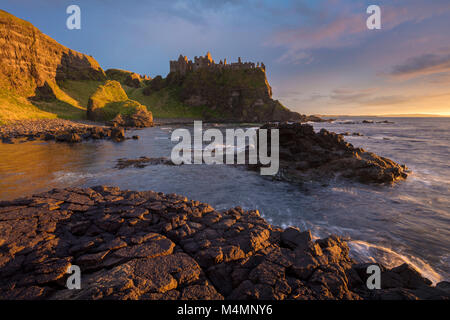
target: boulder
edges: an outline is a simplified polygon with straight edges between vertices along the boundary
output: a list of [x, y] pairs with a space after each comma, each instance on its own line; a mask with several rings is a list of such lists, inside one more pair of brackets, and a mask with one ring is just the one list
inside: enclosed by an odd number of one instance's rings
[[120, 128], [116, 127], [118, 128], [112, 128], [111, 133], [111, 139], [112, 139], [117, 142], [120, 142], [125, 140], [125, 132], [124, 128]]
[[114, 126], [137, 127], [148, 127], [153, 125], [153, 117], [151, 112], [147, 110], [147, 108], [136, 101], [128, 99], [128, 97], [118, 81], [109, 80], [103, 85], [99, 86], [89, 99], [88, 103], [87, 114], [88, 119], [92, 120], [109, 122]]
[[296, 228], [290, 227], [286, 229], [281, 233], [281, 244], [292, 249], [295, 249], [300, 246], [301, 247], [307, 247], [309, 242], [312, 240], [311, 232], [310, 231], [300, 232], [300, 230]]
[[60, 142], [77, 143], [81, 142], [82, 140], [80, 136], [78, 134], [74, 133], [64, 133], [56, 136], [56, 141]]

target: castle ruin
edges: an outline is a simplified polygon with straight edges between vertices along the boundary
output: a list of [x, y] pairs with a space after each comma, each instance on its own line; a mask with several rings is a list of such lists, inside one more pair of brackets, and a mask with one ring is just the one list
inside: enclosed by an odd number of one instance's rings
[[265, 67], [264, 63], [242, 62], [240, 57], [238, 58], [238, 62], [228, 63], [226, 59], [222, 60], [218, 63], [213, 60], [210, 52], [206, 52], [208, 53], [203, 57], [199, 57], [195, 56], [194, 61], [188, 60], [187, 56], [180, 55], [178, 59], [174, 61], [170, 61], [170, 72], [176, 72], [184, 75], [189, 72], [194, 71], [205, 68], [212, 70], [230, 69], [233, 70], [254, 69], [259, 68], [265, 72]]

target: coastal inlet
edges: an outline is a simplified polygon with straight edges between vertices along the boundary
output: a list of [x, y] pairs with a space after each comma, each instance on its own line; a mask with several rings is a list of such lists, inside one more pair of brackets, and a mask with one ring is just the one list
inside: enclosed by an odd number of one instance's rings
[[152, 190], [185, 195], [189, 198], [208, 203], [217, 210], [221, 210], [239, 206], [246, 210], [258, 209], [262, 216], [272, 224], [284, 227], [292, 225], [304, 230], [311, 229], [313, 237], [323, 238], [333, 233], [354, 240], [349, 242], [350, 254], [362, 261], [380, 261], [390, 268], [407, 262], [413, 265], [426, 277], [435, 283], [449, 279], [450, 235], [449, 209], [450, 205], [448, 155], [449, 119], [390, 119], [390, 123], [375, 123], [384, 119], [373, 118], [374, 123], [363, 123], [364, 118], [348, 118], [329, 123], [313, 124], [317, 133], [322, 127], [332, 132], [357, 132], [362, 135], [352, 135], [344, 138], [356, 147], [360, 147], [408, 166], [412, 172], [407, 179], [393, 186], [365, 184], [335, 178], [327, 182], [307, 182], [300, 186], [261, 177], [259, 173], [232, 166], [220, 165], [184, 165], [180, 166], [152, 165], [142, 168], [130, 167], [120, 170], [115, 168], [119, 158], [136, 159], [141, 157], [156, 158], [169, 157], [174, 144], [170, 140], [171, 132], [179, 126], [174, 125], [127, 131], [126, 136], [140, 135], [140, 139], [116, 143], [110, 140], [92, 140], [79, 144], [57, 143], [53, 141], [31, 141], [18, 144], [0, 144], [0, 200], [13, 199], [57, 188], [103, 185], [113, 185], [132, 190]]

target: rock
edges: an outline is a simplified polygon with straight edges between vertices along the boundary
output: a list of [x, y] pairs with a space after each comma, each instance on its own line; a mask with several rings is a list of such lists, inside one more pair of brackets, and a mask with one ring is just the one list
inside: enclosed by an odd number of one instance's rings
[[87, 109], [87, 116], [89, 120], [110, 122], [112, 126], [135, 127], [141, 128], [146, 127], [153, 126], [153, 117], [151, 112], [147, 110], [147, 107], [140, 104], [139, 102], [129, 99], [126, 93], [118, 81], [109, 80], [103, 85], [99, 86], [89, 99]]
[[150, 165], [168, 165], [172, 166], [176, 165], [171, 161], [171, 159], [164, 157], [159, 158], [155, 158], [141, 157], [142, 158], [134, 159], [118, 159], [117, 161], [116, 168], [119, 169], [123, 169], [131, 167], [139, 168], [143, 168]]
[[9, 144], [14, 144], [13, 140], [9, 137], [2, 137], [2, 143]]
[[115, 80], [123, 84], [133, 88], [140, 88], [145, 82], [150, 80], [150, 77], [146, 76], [142, 76], [133, 72], [124, 70], [116, 69], [108, 69], [105, 73], [109, 80]]
[[292, 249], [294, 249], [298, 247], [298, 246], [303, 247], [307, 247], [309, 243], [312, 239], [310, 231], [300, 232], [300, 230], [296, 228], [290, 227], [289, 227], [282, 232], [281, 237], [281, 241], [282, 245], [286, 246]]
[[149, 241], [139, 245], [125, 247], [118, 250], [114, 252], [114, 256], [121, 258], [126, 258], [130, 259], [137, 258], [151, 258], [164, 255], [168, 255], [172, 253], [175, 246], [173, 242], [164, 237], [157, 235]]
[[145, 109], [138, 109], [135, 113], [129, 116], [128, 117], [125, 122], [128, 127], [144, 128], [153, 126], [153, 118], [152, 113], [148, 111]]
[[[152, 299], [270, 299], [449, 299], [448, 283], [443, 282], [434, 287], [411, 267], [406, 264], [388, 271], [380, 265], [382, 272], [382, 290], [367, 290], [367, 266], [350, 260], [347, 243], [335, 235], [313, 242], [309, 231], [302, 232], [294, 228], [282, 229], [269, 224], [255, 211], [246, 211], [238, 207], [220, 213], [205, 203], [189, 200], [183, 196], [151, 192], [123, 191], [116, 187], [98, 186], [84, 189], [76, 188], [57, 189], [27, 198], [0, 202], [0, 299], [80, 299], [84, 300], [107, 299], [123, 300]], [[67, 269], [72, 263], [81, 267], [83, 287], [79, 290], [66, 290]]]
[[427, 279], [422, 277], [416, 270], [406, 263], [393, 269], [382, 273], [381, 283], [382, 281], [382, 288], [390, 288], [403, 287], [411, 289], [417, 289], [423, 287], [429, 286], [433, 283]]
[[437, 288], [444, 291], [448, 293], [450, 293], [450, 282], [446, 281], [443, 281], [439, 283], [436, 285], [436, 289]]
[[[317, 134], [311, 125], [297, 123], [282, 123], [280, 124], [266, 124], [260, 129], [279, 129], [279, 141], [280, 167], [276, 178], [286, 181], [296, 183], [312, 180], [328, 180], [337, 177], [355, 180], [365, 183], [386, 183], [391, 184], [407, 178], [408, 169], [404, 165], [400, 165], [391, 160], [355, 147], [344, 140], [342, 135], [338, 135], [323, 129]], [[251, 170], [259, 169], [262, 164], [248, 166]]]
[[77, 143], [81, 142], [82, 140], [80, 136], [78, 134], [74, 133], [66, 133], [56, 136], [56, 141], [60, 142]]
[[0, 127], [4, 132], [2, 139], [7, 139], [4, 143], [9, 143], [8, 137], [26, 138], [28, 142], [40, 139], [47, 141], [55, 140], [59, 142], [76, 143], [90, 138], [95, 139], [104, 139], [109, 138], [111, 129], [98, 125], [59, 119], [41, 119], [37, 120], [26, 120], [16, 121]]
[[304, 280], [308, 279], [319, 265], [318, 261], [310, 254], [308, 253], [302, 253], [304, 254], [300, 254], [296, 255], [295, 259], [290, 269], [293, 274], [297, 276], [299, 280]]
[[[154, 78], [143, 91], [143, 95], [152, 95], [164, 89], [177, 93], [175, 98], [186, 105], [194, 107], [206, 107], [201, 117], [210, 120], [250, 122], [273, 121], [298, 121], [302, 119], [301, 115], [286, 108], [277, 100], [272, 99], [272, 89], [269, 84], [266, 75], [265, 67], [246, 67], [250, 64], [235, 65], [235, 67], [227, 67], [217, 64], [207, 57], [199, 57], [205, 64], [198, 67], [192, 62], [181, 56], [178, 61], [171, 61], [171, 71], [164, 80], [160, 75]], [[222, 116], [217, 120], [217, 112]]]
[[112, 128], [111, 133], [111, 139], [112, 139], [117, 142], [120, 142], [125, 140], [125, 130], [122, 128]]
[[217, 292], [215, 288], [209, 285], [192, 285], [194, 286], [190, 286], [183, 290], [181, 297], [181, 300], [223, 300], [223, 296]]
[[0, 57], [0, 78], [4, 79], [6, 87], [11, 88], [18, 92], [25, 92], [31, 94], [37, 93], [39, 96], [39, 88], [43, 88], [51, 97], [53, 91], [49, 86], [50, 82], [54, 83], [57, 80], [87, 80], [104, 81], [106, 77], [98, 62], [93, 58], [70, 49], [60, 44], [34, 27], [31, 23], [18, 18], [4, 11], [0, 12], [0, 39], [3, 45]]

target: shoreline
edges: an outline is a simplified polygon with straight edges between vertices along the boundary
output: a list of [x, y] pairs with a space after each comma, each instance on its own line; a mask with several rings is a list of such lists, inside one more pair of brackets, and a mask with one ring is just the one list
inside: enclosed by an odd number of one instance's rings
[[38, 119], [34, 120], [23, 120], [15, 121], [5, 125], [0, 125], [0, 142], [8, 144], [14, 144], [17, 139], [26, 139], [26, 141], [45, 140], [45, 141], [54, 140], [58, 142], [77, 143], [87, 140], [92, 139], [96, 140], [101, 139], [111, 139], [117, 142], [125, 140], [125, 128], [108, 126], [104, 124], [87, 120], [44, 119]]
[[[325, 239], [313, 240], [310, 232], [291, 228], [282, 229], [271, 225], [254, 210], [245, 211], [238, 207], [220, 212], [205, 203], [190, 200], [180, 195], [158, 193], [153, 191], [137, 192], [124, 190], [114, 187], [97, 186], [92, 188], [75, 188], [59, 189], [12, 201], [0, 201], [0, 254], [1, 260], [0, 299], [7, 299], [188, 299], [265, 299], [315, 300], [320, 299], [450, 299], [449, 282], [441, 282], [435, 287], [407, 264], [388, 270], [381, 266], [381, 290], [369, 290], [366, 286], [368, 264], [360, 264], [350, 258], [348, 244], [340, 238], [332, 235]], [[66, 268], [72, 264], [80, 266], [83, 280], [82, 290], [65, 290]]]

